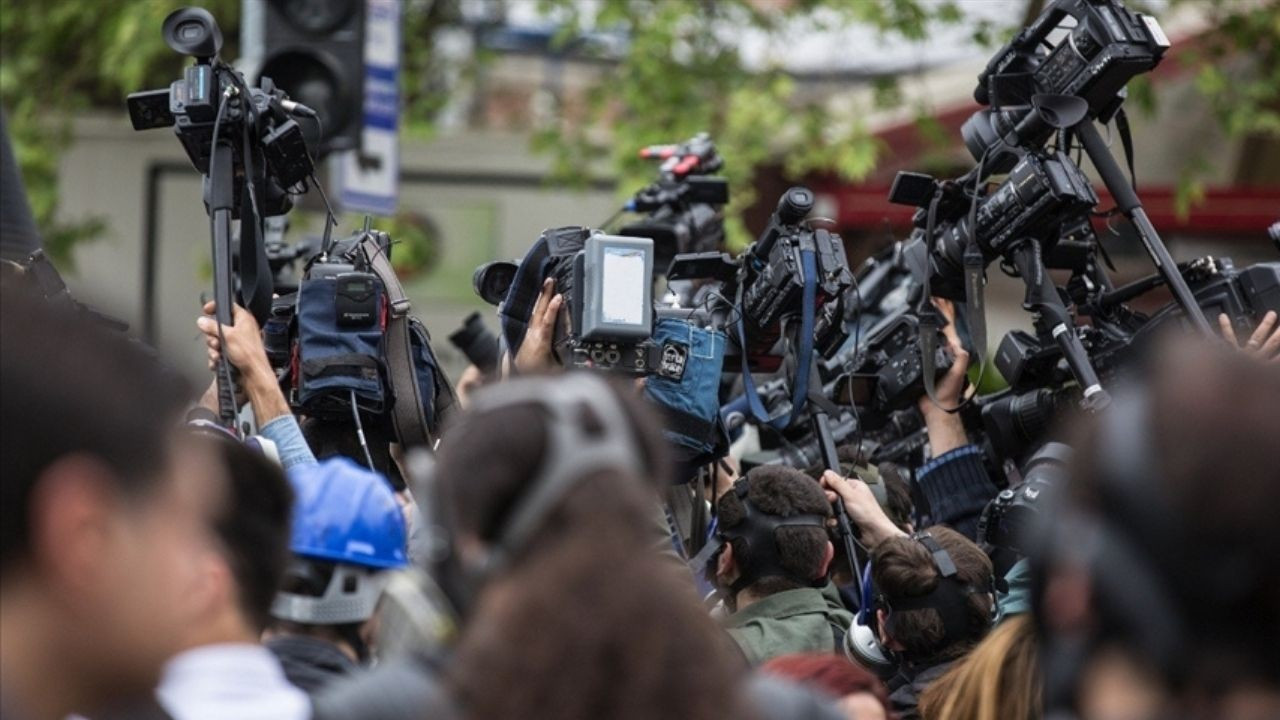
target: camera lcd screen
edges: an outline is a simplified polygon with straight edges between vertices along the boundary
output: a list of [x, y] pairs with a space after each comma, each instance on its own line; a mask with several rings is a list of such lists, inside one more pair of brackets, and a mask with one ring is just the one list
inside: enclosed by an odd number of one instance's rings
[[639, 326], [644, 324], [648, 310], [644, 303], [647, 278], [645, 257], [642, 250], [632, 248], [606, 247], [604, 251], [601, 289], [602, 295], [602, 318], [604, 322]]

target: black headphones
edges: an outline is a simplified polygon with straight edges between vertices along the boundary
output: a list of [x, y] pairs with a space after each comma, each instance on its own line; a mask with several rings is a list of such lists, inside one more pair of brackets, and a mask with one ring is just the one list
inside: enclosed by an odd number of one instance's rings
[[[453, 517], [445, 510], [440, 483], [436, 482], [434, 462], [429, 456], [418, 455], [414, 491], [421, 504], [430, 504], [423, 513], [430, 536], [431, 557], [438, 583], [459, 612], [465, 613], [484, 584], [518, 557], [565, 496], [585, 479], [601, 469], [654, 470], [642, 450], [619, 399], [602, 378], [589, 372], [574, 372], [551, 378], [530, 378], [511, 380], [478, 393], [468, 413], [488, 413], [516, 405], [535, 405], [548, 414], [542, 426], [548, 441], [540, 468], [525, 483], [498, 538], [485, 549], [479, 562], [468, 562], [457, 554], [458, 530]], [[584, 422], [583, 407], [588, 408], [599, 423], [589, 429]]]
[[783, 517], [766, 513], [749, 501], [750, 479], [745, 476], [736, 481], [732, 490], [743, 507], [743, 519], [731, 528], [718, 526], [714, 539], [697, 554], [690, 564], [695, 568], [701, 568], [709, 581], [714, 581], [717, 563], [726, 546], [735, 540], [741, 540], [748, 550], [743, 557], [735, 556], [740, 573], [739, 578], [730, 585], [730, 592], [736, 593], [761, 579], [769, 577], [781, 577], [789, 579], [801, 585], [819, 587], [825, 582], [825, 578], [799, 578], [783, 566], [775, 532], [780, 527], [810, 527], [822, 530], [825, 538], [827, 516], [804, 514]]
[[[874, 594], [855, 618], [845, 638], [845, 653], [850, 659], [884, 678], [892, 677], [898, 669], [902, 659], [879, 642], [878, 610], [885, 610], [885, 630], [892, 635], [894, 631], [895, 612], [928, 609], [937, 611], [944, 626], [944, 645], [950, 645], [961, 640], [980, 637], [995, 619], [996, 611], [993, 578], [989, 577], [985, 588], [966, 583], [960, 578], [954, 560], [928, 531], [919, 531], [909, 538], [922, 544], [928, 551], [940, 579], [933, 590], [925, 594], [891, 597], [882, 592]], [[968, 599], [969, 595], [989, 593], [992, 597], [991, 610], [988, 621], [980, 627], [975, 627], [968, 615]], [[870, 583], [864, 581], [864, 587], [869, 589]]]

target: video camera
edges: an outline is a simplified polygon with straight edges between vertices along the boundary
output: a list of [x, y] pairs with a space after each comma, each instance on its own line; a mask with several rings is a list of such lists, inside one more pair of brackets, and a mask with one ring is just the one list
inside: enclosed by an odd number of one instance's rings
[[[1004, 173], [1018, 161], [1014, 148], [1029, 149], [1043, 145], [1055, 128], [1074, 126], [1087, 117], [1107, 121], [1119, 111], [1125, 86], [1132, 78], [1157, 66], [1170, 44], [1156, 18], [1127, 10], [1118, 0], [1053, 0], [1033, 23], [1021, 31], [993, 57], [978, 79], [973, 99], [988, 108], [978, 111], [965, 122], [960, 132], [975, 161], [985, 158], [989, 173]], [[1069, 16], [1075, 23], [1053, 44], [1049, 41], [1052, 34]]]
[[487, 329], [479, 312], [473, 312], [464, 321], [462, 326], [449, 335], [450, 342], [474, 365], [485, 375], [493, 375], [497, 373], [499, 362], [499, 342], [497, 336]]
[[[165, 41], [174, 51], [196, 59], [169, 88], [130, 94], [127, 103], [134, 130], [172, 126], [194, 167], [204, 175], [203, 199], [211, 219], [215, 313], [219, 325], [232, 325], [233, 296], [263, 324], [272, 313], [273, 269], [263, 239], [263, 218], [283, 214], [293, 205], [290, 193], [299, 188], [314, 170], [301, 128], [292, 116], [315, 118], [316, 112], [290, 100], [265, 77], [258, 88], [250, 88], [242, 75], [220, 59], [222, 35], [212, 14], [200, 8], [182, 8], [169, 14], [162, 25]], [[217, 362], [217, 389], [220, 423], [236, 432], [235, 378], [225, 357]], [[238, 265], [233, 270], [232, 221], [239, 219]]]
[[556, 292], [564, 298], [564, 322], [557, 322], [554, 349], [566, 367], [588, 367], [636, 375], [648, 375], [655, 367], [654, 353], [658, 349], [650, 340], [653, 330], [652, 276], [654, 243], [651, 239], [607, 235], [582, 228], [564, 228], [547, 234]]
[[[895, 411], [912, 408], [924, 393], [923, 366], [921, 353], [919, 320], [912, 314], [904, 312], [886, 321], [873, 331], [850, 362], [848, 371], [838, 378], [828, 396], [837, 403], [857, 406], [860, 410], [859, 421], [873, 428]], [[940, 336], [934, 360], [937, 378], [943, 376], [954, 363], [954, 358], [945, 346], [945, 339]]]
[[[919, 207], [913, 219], [921, 237], [930, 248], [930, 268], [933, 294], [957, 301], [965, 301], [963, 282], [966, 249], [975, 241], [985, 264], [1011, 250], [1015, 243], [1026, 240], [1038, 241], [1044, 246], [1047, 267], [1060, 267], [1063, 263], [1055, 263], [1053, 251], [1067, 226], [1086, 218], [1099, 201], [1087, 177], [1071, 159], [1062, 153], [1051, 150], [1027, 152], [999, 186], [983, 195], [981, 190], [971, 196], [966, 193], [963, 182], [939, 182], [924, 174], [899, 172], [890, 191], [890, 202]], [[975, 206], [971, 219], [963, 213]]]
[[[177, 53], [193, 56], [197, 61], [167, 88], [131, 93], [126, 101], [134, 130], [173, 127], [195, 169], [208, 176], [216, 140], [227, 142], [233, 150], [235, 193], [238, 197], [246, 177], [261, 185], [255, 210], [261, 217], [281, 215], [289, 210], [293, 201], [286, 191], [311, 175], [313, 163], [305, 143], [301, 127], [292, 116], [315, 118], [315, 112], [291, 100], [267, 78], [262, 79], [258, 88], [248, 87], [243, 75], [217, 58], [222, 45], [222, 35], [211, 13], [201, 8], [177, 9], [164, 20], [163, 31], [166, 42]], [[233, 206], [233, 217], [240, 218], [240, 209]], [[244, 172], [256, 168], [258, 173]]]
[[701, 133], [684, 143], [650, 146], [639, 151], [642, 158], [660, 160], [659, 179], [640, 190], [624, 205], [624, 211], [645, 214], [643, 218], [623, 225], [615, 232], [620, 235], [651, 238], [655, 248], [655, 269], [666, 269], [676, 254], [716, 251], [724, 244], [723, 208], [730, 198], [726, 179], [709, 175], [723, 168], [723, 162], [708, 134]]
[[760, 238], [735, 259], [718, 252], [678, 255], [668, 271], [668, 279], [714, 279], [723, 282], [712, 311], [713, 323], [726, 328], [734, 317], [741, 330], [736, 339], [741, 353], [750, 360], [753, 369], [766, 372], [776, 370], [781, 361], [780, 341], [784, 320], [802, 317], [806, 311], [812, 311], [812, 326], [799, 332], [812, 338], [814, 348], [824, 355], [832, 354], [844, 341], [843, 297], [853, 282], [841, 237], [821, 228], [814, 229], [804, 222], [815, 202], [812, 190], [795, 186], [784, 193]]

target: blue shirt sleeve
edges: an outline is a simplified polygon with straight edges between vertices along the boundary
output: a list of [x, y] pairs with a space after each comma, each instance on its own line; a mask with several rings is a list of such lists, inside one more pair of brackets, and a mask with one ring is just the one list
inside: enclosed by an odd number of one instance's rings
[[289, 413], [271, 420], [259, 428], [259, 434], [276, 444], [283, 468], [287, 470], [298, 466], [318, 464], [316, 459], [305, 439], [294, 416]]
[[988, 474], [978, 446], [970, 444], [957, 448], [931, 460], [916, 472], [915, 481], [929, 508], [932, 522], [949, 526], [972, 540], [976, 539], [977, 523], [983, 509], [998, 491]]

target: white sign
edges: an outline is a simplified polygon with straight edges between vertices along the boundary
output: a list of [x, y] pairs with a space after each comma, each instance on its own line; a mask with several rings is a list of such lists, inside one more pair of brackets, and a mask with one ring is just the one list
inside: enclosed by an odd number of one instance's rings
[[340, 201], [344, 209], [381, 215], [394, 215], [398, 199], [399, 161], [398, 133], [401, 44], [400, 30], [401, 0], [366, 0], [365, 38], [364, 57], [365, 65], [362, 142], [360, 149], [344, 153], [337, 163]]

